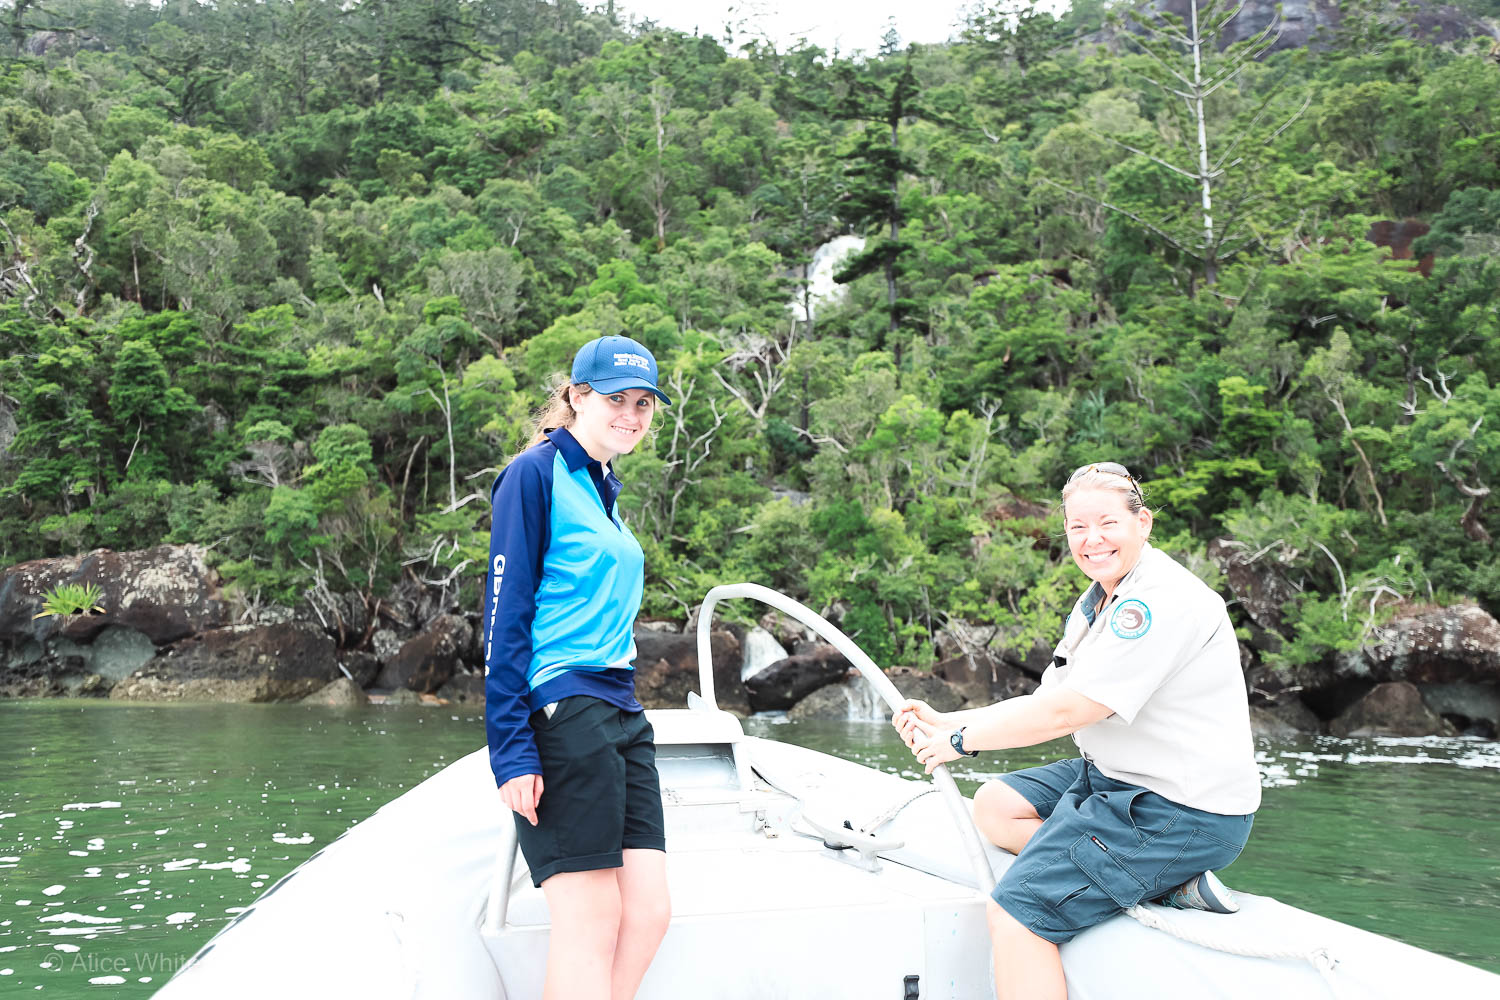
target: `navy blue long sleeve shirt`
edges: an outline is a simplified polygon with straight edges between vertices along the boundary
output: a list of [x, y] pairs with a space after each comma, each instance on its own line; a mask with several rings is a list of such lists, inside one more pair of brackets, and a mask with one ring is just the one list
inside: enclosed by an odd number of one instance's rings
[[486, 671], [486, 733], [497, 786], [524, 774], [544, 774], [529, 721], [532, 711], [577, 693], [598, 697], [630, 712], [643, 710], [634, 694], [634, 621], [642, 599], [644, 557], [637, 540], [617, 514], [618, 478], [590, 457], [566, 429], [558, 429], [511, 461], [492, 484], [492, 532], [483, 621]]

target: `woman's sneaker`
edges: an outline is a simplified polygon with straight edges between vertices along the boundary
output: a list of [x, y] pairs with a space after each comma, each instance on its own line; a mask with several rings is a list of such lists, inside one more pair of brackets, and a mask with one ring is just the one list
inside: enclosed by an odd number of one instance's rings
[[1239, 905], [1233, 894], [1212, 871], [1207, 871], [1193, 877], [1156, 900], [1160, 904], [1180, 909], [1195, 909], [1220, 913], [1233, 913], [1239, 911]]

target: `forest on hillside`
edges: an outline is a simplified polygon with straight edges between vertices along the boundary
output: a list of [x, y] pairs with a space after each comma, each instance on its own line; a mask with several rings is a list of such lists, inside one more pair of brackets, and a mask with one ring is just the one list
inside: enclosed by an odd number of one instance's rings
[[[1052, 635], [1079, 588], [1050, 504], [1071, 469], [1090, 460], [1122, 460], [1144, 481], [1160, 543], [1213, 582], [1207, 542], [1226, 536], [1294, 582], [1278, 663], [1314, 663], [1355, 646], [1399, 606], [1468, 599], [1500, 615], [1494, 488], [1500, 477], [1500, 61], [1490, 39], [1433, 45], [1396, 6], [1353, 0], [1315, 46], [1273, 53], [1265, 33], [1221, 49], [1213, 32], [1230, 8], [1201, 3], [1199, 25], [1087, 0], [1059, 18], [1022, 2], [980, 5], [955, 43], [851, 53], [676, 33], [562, 0], [296, 0], [142, 3], [96, 0], [5, 0], [0, 89], [0, 561], [173, 542], [207, 545], [239, 612], [310, 603], [328, 617], [420, 587], [442, 607], [477, 613], [487, 551], [488, 483], [525, 441], [528, 416], [579, 345], [602, 334], [627, 333], [657, 352], [669, 396], [648, 446], [620, 462], [626, 512], [647, 551], [646, 615], [681, 620], [710, 585], [747, 579], [776, 587], [830, 614], [880, 662], [931, 663], [935, 634], [956, 621], [999, 625], [1020, 644]], [[839, 272], [848, 294], [802, 321], [792, 313], [817, 246], [851, 232], [869, 241]], [[1427, 223], [1408, 261], [1367, 240], [1376, 222]]]

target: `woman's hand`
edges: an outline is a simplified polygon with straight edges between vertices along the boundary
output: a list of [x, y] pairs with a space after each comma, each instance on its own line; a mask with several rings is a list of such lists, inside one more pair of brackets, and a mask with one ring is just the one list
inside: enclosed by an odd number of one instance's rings
[[543, 777], [538, 774], [519, 775], [500, 786], [499, 790], [503, 803], [510, 809], [526, 818], [534, 827], [538, 825], [536, 810], [543, 792]]
[[942, 729], [953, 729], [952, 721], [946, 713], [938, 712], [925, 702], [917, 699], [908, 699], [893, 714], [892, 723], [901, 735], [908, 747], [915, 749], [914, 739], [920, 734], [929, 733]]
[[924, 765], [927, 774], [931, 774], [936, 766], [958, 759], [960, 755], [951, 742], [953, 730], [936, 730], [929, 733], [919, 733], [912, 744], [913, 752], [918, 761]]

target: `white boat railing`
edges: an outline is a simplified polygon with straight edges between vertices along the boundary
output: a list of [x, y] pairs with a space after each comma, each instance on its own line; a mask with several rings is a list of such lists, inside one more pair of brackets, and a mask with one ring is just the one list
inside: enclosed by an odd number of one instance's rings
[[[721, 599], [750, 598], [769, 605], [801, 622], [831, 644], [854, 666], [894, 712], [906, 701], [882, 670], [851, 640], [825, 618], [798, 602], [764, 586], [750, 583], [719, 585], [708, 592], [700, 606], [697, 623], [697, 643], [701, 696], [710, 708], [716, 708], [710, 638], [712, 612]], [[970, 864], [979, 892], [985, 895], [996, 880], [971, 813], [946, 766], [940, 765], [934, 769], [932, 777], [949, 809]]]

